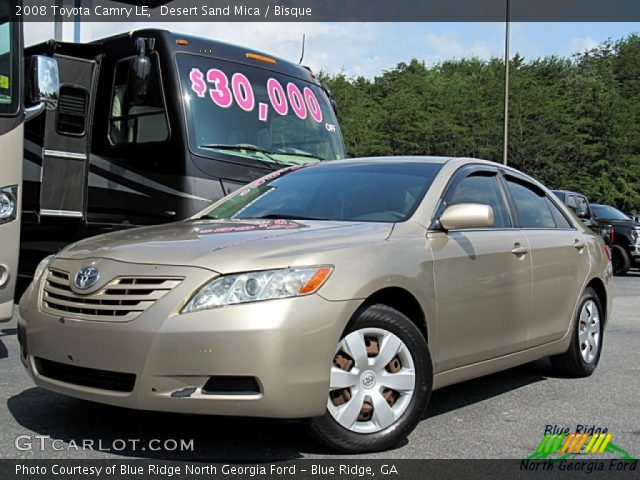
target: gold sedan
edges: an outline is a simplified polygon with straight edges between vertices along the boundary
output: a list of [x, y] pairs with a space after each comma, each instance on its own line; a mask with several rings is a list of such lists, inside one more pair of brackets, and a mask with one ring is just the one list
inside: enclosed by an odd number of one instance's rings
[[236, 191], [191, 220], [118, 232], [81, 241], [42, 262], [19, 307], [19, 329], [23, 362], [38, 386], [71, 396], [131, 408], [207, 414], [306, 419], [317, 438], [339, 451], [360, 452], [390, 448], [410, 433], [422, 417], [434, 389], [548, 356], [562, 375], [587, 376], [596, 368], [602, 351], [603, 333], [611, 308], [609, 250], [544, 185], [513, 169], [483, 160], [405, 157], [348, 160], [285, 168]]

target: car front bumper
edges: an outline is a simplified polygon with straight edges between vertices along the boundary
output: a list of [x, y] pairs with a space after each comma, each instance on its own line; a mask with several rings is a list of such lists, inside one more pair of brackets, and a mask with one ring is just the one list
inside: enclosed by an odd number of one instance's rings
[[[42, 310], [42, 282], [29, 288], [20, 305], [18, 321], [23, 363], [38, 386], [63, 394], [88, 400], [131, 408], [201, 414], [256, 416], [278, 418], [299, 418], [322, 415], [326, 409], [330, 369], [336, 344], [345, 326], [360, 304], [357, 300], [335, 302], [325, 300], [319, 295], [235, 305], [181, 315], [176, 312], [195, 289], [213, 275], [194, 267], [183, 283], [132, 321], [119, 322], [79, 320], [71, 314], [56, 316]], [[204, 386], [211, 381], [238, 381], [222, 391]], [[129, 380], [135, 375], [131, 388], [117, 384], [124, 378]], [[244, 389], [249, 379], [257, 388]], [[191, 269], [181, 268], [181, 274]]]

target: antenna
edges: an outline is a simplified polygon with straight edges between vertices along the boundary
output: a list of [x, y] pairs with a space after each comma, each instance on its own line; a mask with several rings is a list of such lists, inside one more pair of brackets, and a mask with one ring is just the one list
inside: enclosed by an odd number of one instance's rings
[[299, 64], [301, 64], [303, 60], [305, 52], [305, 35], [303, 32], [302, 47], [302, 51], [301, 56], [299, 62]]

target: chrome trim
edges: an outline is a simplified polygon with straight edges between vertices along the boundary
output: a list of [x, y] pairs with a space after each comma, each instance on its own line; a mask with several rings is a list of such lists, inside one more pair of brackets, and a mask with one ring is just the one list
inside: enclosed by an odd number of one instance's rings
[[83, 153], [79, 153], [62, 151], [45, 149], [43, 154], [50, 157], [70, 159], [79, 160], [87, 160], [87, 155]]
[[68, 217], [75, 218], [83, 218], [83, 213], [79, 211], [59, 210], [41, 209], [39, 215], [44, 216]]

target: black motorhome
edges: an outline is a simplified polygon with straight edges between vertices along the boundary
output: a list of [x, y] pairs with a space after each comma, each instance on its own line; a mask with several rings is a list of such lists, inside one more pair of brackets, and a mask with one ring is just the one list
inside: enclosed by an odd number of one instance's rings
[[44, 54], [57, 58], [60, 74], [60, 95], [58, 108], [45, 114], [26, 127], [21, 254], [21, 273], [29, 276], [40, 258], [79, 238], [116, 229], [185, 219], [242, 185], [282, 166], [344, 158], [344, 145], [329, 93], [309, 69], [266, 54], [215, 41], [151, 29], [111, 37], [84, 45], [51, 41], [28, 48], [25, 56]]

